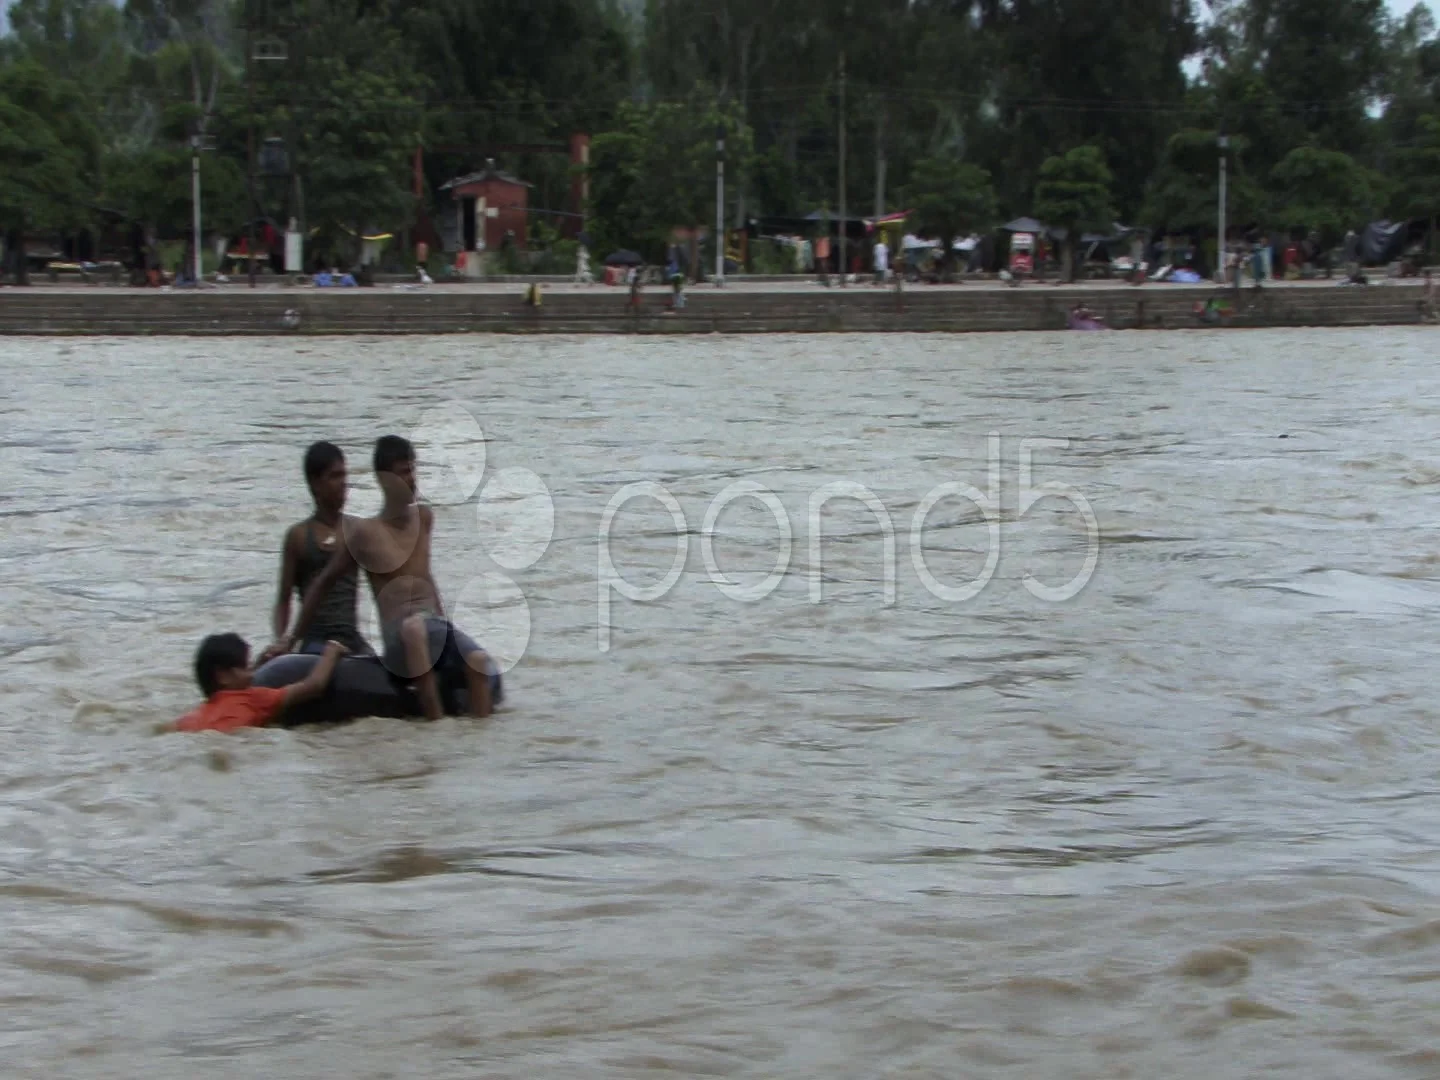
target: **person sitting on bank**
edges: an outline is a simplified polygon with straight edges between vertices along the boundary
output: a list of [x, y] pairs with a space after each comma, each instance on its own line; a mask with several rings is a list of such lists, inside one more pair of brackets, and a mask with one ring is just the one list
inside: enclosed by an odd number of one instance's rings
[[248, 727], [264, 727], [274, 722], [293, 706], [319, 698], [328, 687], [345, 648], [337, 642], [327, 643], [320, 661], [304, 680], [284, 688], [253, 687], [248, 643], [236, 633], [225, 633], [204, 638], [195, 659], [195, 677], [206, 702], [176, 721], [175, 730], [182, 732], [214, 731], [227, 733]]
[[314, 275], [313, 280], [314, 287], [358, 287], [355, 277], [347, 272], [342, 275], [336, 268], [332, 267], [328, 270], [323, 270]]
[[[292, 596], [298, 593], [301, 599], [330, 562], [337, 547], [343, 545], [342, 529], [349, 477], [343, 452], [331, 442], [319, 441], [308, 448], [304, 460], [304, 473], [315, 508], [312, 516], [288, 529], [283, 541], [278, 595], [273, 612], [274, 643], [260, 655], [261, 664], [287, 651], [283, 640], [290, 623]], [[373, 650], [358, 630], [358, 574], [353, 570], [337, 579], [324, 600], [305, 639], [299, 641], [295, 650], [303, 654], [322, 654], [327, 640], [339, 641], [352, 655], [374, 655]]]

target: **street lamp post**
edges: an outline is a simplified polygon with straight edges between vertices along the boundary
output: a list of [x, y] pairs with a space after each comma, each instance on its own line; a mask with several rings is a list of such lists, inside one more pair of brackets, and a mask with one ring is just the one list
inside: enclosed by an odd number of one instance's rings
[[839, 152], [838, 171], [838, 194], [840, 221], [838, 240], [838, 267], [840, 274], [840, 284], [842, 288], [846, 286], [847, 265], [846, 260], [847, 254], [846, 155], [846, 121], [845, 114], [846, 58], [843, 46], [839, 55], [838, 96], [838, 148]]
[[198, 133], [191, 136], [192, 163], [192, 271], [197, 287], [203, 278], [203, 270], [201, 244], [201, 187], [200, 154], [204, 136]]
[[1226, 237], [1227, 221], [1227, 173], [1229, 138], [1223, 133], [1218, 137], [1219, 155], [1218, 231], [1217, 248], [1217, 259], [1219, 271], [1219, 279], [1222, 284], [1228, 282], [1227, 248]]
[[[255, 136], [255, 97], [253, 81], [253, 66], [255, 61], [270, 62], [284, 62], [288, 60], [288, 49], [283, 41], [275, 39], [268, 34], [257, 40], [251, 0], [244, 3], [245, 71], [247, 110], [247, 158], [246, 183], [249, 205], [247, 235], [249, 255], [248, 277], [250, 288], [256, 287], [256, 216], [263, 208], [257, 186]], [[268, 4], [262, 8], [261, 27], [262, 32], [269, 27]]]
[[724, 170], [725, 130], [723, 124], [716, 124], [716, 157], [717, 179], [716, 212], [716, 288], [723, 287], [724, 283], [725, 238], [724, 233]]

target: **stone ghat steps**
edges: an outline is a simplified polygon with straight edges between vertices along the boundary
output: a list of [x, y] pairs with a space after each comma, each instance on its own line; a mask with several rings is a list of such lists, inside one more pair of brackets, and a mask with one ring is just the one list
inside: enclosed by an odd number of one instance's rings
[[[1218, 294], [1215, 289], [1168, 286], [1076, 291], [1055, 287], [895, 292], [858, 286], [821, 292], [750, 293], [695, 290], [681, 313], [666, 313], [668, 295], [653, 289], [638, 314], [630, 310], [623, 290], [608, 289], [548, 295], [539, 310], [525, 307], [520, 295], [430, 291], [218, 291], [160, 293], [147, 291], [6, 292], [0, 299], [0, 334], [57, 334], [61, 335], [558, 333], [979, 332], [1064, 330], [1070, 306], [1081, 300], [1115, 328], [1200, 328], [1194, 305]], [[1276, 288], [1228, 293], [1236, 311], [1224, 324], [1237, 327], [1415, 324], [1426, 319], [1422, 286], [1381, 286], [1366, 288]]]

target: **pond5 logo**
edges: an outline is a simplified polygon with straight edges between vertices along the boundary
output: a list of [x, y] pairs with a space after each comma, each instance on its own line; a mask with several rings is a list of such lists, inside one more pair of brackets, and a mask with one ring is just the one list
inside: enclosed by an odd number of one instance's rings
[[[462, 506], [474, 499], [477, 536], [492, 562], [503, 571], [517, 572], [531, 567], [545, 555], [554, 533], [555, 505], [546, 485], [535, 472], [519, 466], [492, 471], [486, 480], [487, 437], [473, 414], [458, 404], [447, 404], [426, 411], [410, 437], [416, 451], [418, 487], [422, 497], [435, 506]], [[450, 618], [488, 652], [502, 673], [510, 671], [523, 656], [530, 640], [531, 622], [528, 603], [521, 588], [504, 572], [486, 571], [469, 579], [454, 602], [446, 604]]]

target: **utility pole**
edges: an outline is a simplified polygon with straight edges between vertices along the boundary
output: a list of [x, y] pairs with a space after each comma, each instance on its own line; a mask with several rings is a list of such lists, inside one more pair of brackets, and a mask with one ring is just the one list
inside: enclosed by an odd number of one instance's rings
[[716, 158], [717, 180], [716, 207], [716, 288], [724, 287], [725, 236], [724, 231], [724, 171], [725, 129], [723, 123], [716, 123]]
[[249, 287], [256, 288], [256, 240], [254, 219], [258, 203], [255, 188], [254, 108], [253, 71], [252, 4], [249, 0], [245, 1], [245, 41], [246, 59], [245, 63], [247, 98], [247, 186], [249, 197], [247, 248], [248, 275]]
[[205, 134], [209, 119], [208, 108], [204, 103], [199, 74], [192, 55], [192, 85], [196, 117], [190, 141], [192, 156], [191, 193], [192, 199], [192, 237], [191, 270], [197, 288], [203, 279], [200, 155], [205, 142]]
[[1219, 155], [1218, 236], [1217, 241], [1217, 259], [1220, 283], [1228, 283], [1226, 251], [1227, 211], [1227, 180], [1228, 136], [1222, 133], [1218, 137]]
[[839, 149], [839, 239], [838, 243], [840, 283], [843, 288], [846, 284], [847, 264], [846, 243], [847, 210], [846, 199], [846, 134], [845, 111], [845, 52], [842, 45], [839, 57], [838, 99], [839, 129], [838, 133]]
[[203, 138], [203, 120], [202, 126], [191, 138], [192, 158], [192, 267], [194, 279], [197, 287], [203, 278], [201, 226], [201, 196], [200, 155]]

